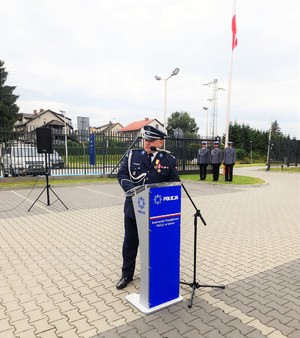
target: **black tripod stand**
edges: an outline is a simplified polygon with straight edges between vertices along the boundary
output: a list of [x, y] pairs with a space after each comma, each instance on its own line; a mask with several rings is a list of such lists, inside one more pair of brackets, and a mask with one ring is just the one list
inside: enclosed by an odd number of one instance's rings
[[203, 223], [206, 227], [206, 223], [201, 214], [200, 210], [198, 209], [197, 208], [188, 192], [183, 184], [182, 185], [182, 186], [184, 190], [192, 204], [195, 209], [196, 213], [194, 215], [194, 248], [193, 269], [194, 267], [193, 274], [193, 280], [191, 283], [185, 282], [179, 282], [182, 284], [189, 285], [192, 289], [192, 293], [189, 302], [188, 307], [190, 308], [192, 307], [195, 290], [201, 287], [219, 288], [223, 289], [226, 287], [223, 285], [213, 285], [199, 284], [196, 280], [197, 259], [197, 221], [199, 217]]
[[67, 206], [65, 205], [55, 192], [54, 192], [49, 183], [49, 179], [48, 160], [48, 155], [49, 154], [45, 153], [45, 169], [46, 185], [42, 191], [31, 206], [28, 210], [28, 212], [30, 211], [35, 204], [39, 199], [46, 189], [47, 197], [47, 206], [51, 205], [50, 204], [50, 190], [56, 196], [57, 200], [52, 203], [52, 204], [56, 202], [58, 200], [62, 203], [64, 207], [68, 210]]

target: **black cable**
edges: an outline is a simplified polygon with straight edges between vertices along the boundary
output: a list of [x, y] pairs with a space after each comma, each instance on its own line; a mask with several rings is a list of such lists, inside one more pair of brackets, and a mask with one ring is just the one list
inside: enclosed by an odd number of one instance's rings
[[25, 199], [20, 203], [16, 206], [11, 209], [4, 210], [0, 210], [0, 214], [2, 212], [8, 212], [12, 211], [16, 209], [24, 203], [30, 196], [37, 183], [39, 177], [37, 176], [33, 186], [32, 187], [29, 193]]

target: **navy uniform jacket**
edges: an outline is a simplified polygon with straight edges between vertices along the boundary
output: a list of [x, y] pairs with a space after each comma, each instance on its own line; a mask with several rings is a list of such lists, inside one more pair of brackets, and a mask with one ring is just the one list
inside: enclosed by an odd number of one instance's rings
[[[138, 150], [131, 150], [125, 158], [117, 175], [118, 181], [125, 192], [135, 187], [153, 183], [168, 182], [180, 181], [180, 180], [176, 166], [176, 160], [173, 156], [159, 152], [157, 153], [150, 166], [148, 162], [148, 154], [142, 149]], [[124, 208], [124, 213], [131, 218], [135, 218], [133, 205], [131, 197], [126, 197]]]
[[197, 159], [197, 164], [209, 164], [210, 160], [210, 150], [207, 148], [202, 148], [198, 150]]
[[217, 148], [213, 148], [215, 149], [212, 149], [211, 154], [211, 164], [221, 164], [223, 155], [221, 149]]
[[231, 147], [231, 148], [229, 147], [225, 149], [224, 154], [224, 164], [234, 164], [236, 161], [236, 153], [235, 149]]

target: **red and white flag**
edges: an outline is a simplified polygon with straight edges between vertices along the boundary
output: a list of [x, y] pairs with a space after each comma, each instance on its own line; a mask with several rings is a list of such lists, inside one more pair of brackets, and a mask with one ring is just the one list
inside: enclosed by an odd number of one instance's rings
[[236, 18], [235, 7], [234, 5], [234, 10], [232, 20], [232, 50], [234, 50], [234, 49], [238, 44], [237, 35]]

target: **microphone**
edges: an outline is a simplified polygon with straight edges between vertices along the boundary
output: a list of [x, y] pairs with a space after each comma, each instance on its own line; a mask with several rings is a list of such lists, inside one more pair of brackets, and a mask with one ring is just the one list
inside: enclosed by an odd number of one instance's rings
[[150, 150], [154, 151], [163, 152], [161, 153], [171, 154], [172, 152], [167, 150], [158, 148], [154, 146], [152, 146], [151, 145]]

